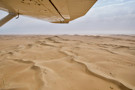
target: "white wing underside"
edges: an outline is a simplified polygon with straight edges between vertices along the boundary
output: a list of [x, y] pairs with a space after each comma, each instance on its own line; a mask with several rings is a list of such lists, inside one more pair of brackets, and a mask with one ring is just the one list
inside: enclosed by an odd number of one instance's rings
[[9, 15], [1, 20], [0, 23], [2, 25], [11, 19], [18, 14], [23, 15], [29, 16], [32, 17], [37, 18], [51, 22], [56, 23], [68, 23], [70, 21], [82, 16], [86, 14], [90, 8], [94, 5], [97, 0], [0, 0], [0, 9], [5, 11], [9, 12]]

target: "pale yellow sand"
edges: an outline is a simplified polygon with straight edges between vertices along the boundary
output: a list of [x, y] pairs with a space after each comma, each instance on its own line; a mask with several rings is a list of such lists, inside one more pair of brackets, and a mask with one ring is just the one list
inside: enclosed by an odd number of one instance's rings
[[72, 36], [65, 35], [61, 36], [0, 36], [0, 90], [135, 90], [135, 36], [80, 36], [76, 35]]

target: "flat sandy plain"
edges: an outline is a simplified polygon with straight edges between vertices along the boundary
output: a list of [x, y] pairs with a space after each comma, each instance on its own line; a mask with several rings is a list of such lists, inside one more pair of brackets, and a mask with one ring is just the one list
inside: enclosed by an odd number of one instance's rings
[[0, 90], [135, 90], [135, 36], [112, 35], [104, 36], [83, 36], [75, 35], [71, 36], [67, 35], [55, 36], [44, 36], [40, 35], [34, 36], [7, 36], [1, 35], [0, 38]]

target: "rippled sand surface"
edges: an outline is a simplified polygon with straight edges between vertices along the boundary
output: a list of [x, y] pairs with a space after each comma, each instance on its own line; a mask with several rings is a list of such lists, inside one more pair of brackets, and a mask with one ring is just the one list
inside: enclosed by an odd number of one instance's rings
[[41, 35], [35, 36], [2, 36], [1, 34], [0, 39], [0, 90], [135, 90], [135, 36], [106, 36], [81, 36], [77, 35], [71, 36], [67, 35], [57, 36], [39, 36]]

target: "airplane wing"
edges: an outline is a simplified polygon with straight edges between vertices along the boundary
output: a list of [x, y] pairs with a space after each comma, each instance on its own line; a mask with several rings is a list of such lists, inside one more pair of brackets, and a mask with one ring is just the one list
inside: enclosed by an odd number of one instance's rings
[[24, 15], [32, 17], [37, 18], [48, 21], [48, 22], [57, 23], [68, 23], [68, 22], [77, 18], [85, 15], [88, 11], [95, 3], [98, 0], [0, 0], [0, 9], [6, 11], [10, 13], [7, 16], [0, 20], [0, 26], [1, 26], [11, 19], [17, 15]]

